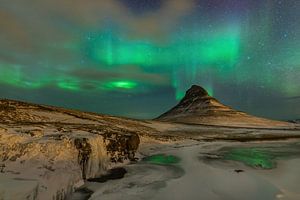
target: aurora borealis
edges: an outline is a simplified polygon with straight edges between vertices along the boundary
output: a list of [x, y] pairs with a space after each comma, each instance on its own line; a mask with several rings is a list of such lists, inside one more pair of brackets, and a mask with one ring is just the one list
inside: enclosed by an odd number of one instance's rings
[[300, 4], [299, 0], [133, 0], [77, 0], [73, 1], [59, 0], [29, 1], [15, 0], [0, 0], [0, 90], [1, 98], [10, 98], [116, 115], [138, 118], [152, 118], [162, 113], [175, 104], [192, 84], [202, 85], [214, 96], [226, 104], [253, 114], [278, 119], [291, 119], [300, 117]]

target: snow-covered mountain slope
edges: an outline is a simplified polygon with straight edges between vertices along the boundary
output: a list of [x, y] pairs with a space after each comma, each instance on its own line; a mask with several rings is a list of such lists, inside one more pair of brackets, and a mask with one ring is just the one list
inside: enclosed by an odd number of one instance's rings
[[157, 118], [156, 120], [168, 122], [174, 122], [196, 124], [205, 124], [225, 126], [244, 127], [289, 127], [293, 126], [292, 124], [285, 122], [278, 121], [261, 118], [249, 115], [243, 112], [237, 111], [229, 107], [224, 105], [214, 98], [209, 95], [206, 90], [199, 86], [193, 85], [186, 93], [183, 99], [173, 108], [167, 112]]

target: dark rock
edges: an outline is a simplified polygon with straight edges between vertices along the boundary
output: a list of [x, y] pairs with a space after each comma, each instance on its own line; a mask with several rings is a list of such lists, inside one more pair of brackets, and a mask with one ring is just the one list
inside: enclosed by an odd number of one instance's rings
[[233, 170], [237, 173], [245, 172], [243, 171], [245, 170], [238, 169]]
[[122, 162], [125, 160], [129, 160], [134, 161], [135, 159], [135, 153], [138, 148], [140, 141], [139, 136], [135, 133], [106, 133], [104, 136], [107, 150], [112, 162]]
[[81, 187], [81, 188], [76, 189], [74, 193], [72, 195], [70, 199], [75, 200], [75, 199], [78, 200], [76, 199], [80, 200], [78, 199], [83, 200], [88, 200], [91, 196], [93, 193], [93, 191], [85, 187]]
[[116, 168], [114, 168], [109, 170], [108, 173], [102, 176], [95, 178], [91, 178], [86, 181], [93, 182], [98, 182], [103, 183], [109, 180], [111, 180], [120, 179], [124, 177], [124, 176], [127, 172], [128, 171], [124, 168], [120, 167]]
[[78, 161], [81, 167], [82, 171], [82, 175], [83, 179], [86, 179], [86, 170], [90, 156], [92, 151], [91, 146], [88, 142], [88, 139], [86, 138], [77, 138], [74, 140], [74, 144], [76, 148], [77, 148], [79, 152], [78, 153]]
[[6, 164], [0, 164], [0, 173], [4, 173], [5, 165]]
[[187, 91], [185, 96], [186, 98], [190, 98], [199, 96], [203, 97], [201, 96], [208, 96], [208, 92], [203, 88], [200, 86], [196, 85], [192, 85], [192, 87], [188, 90]]
[[287, 122], [298, 124], [300, 124], [300, 119], [294, 119], [296, 120], [291, 120]]

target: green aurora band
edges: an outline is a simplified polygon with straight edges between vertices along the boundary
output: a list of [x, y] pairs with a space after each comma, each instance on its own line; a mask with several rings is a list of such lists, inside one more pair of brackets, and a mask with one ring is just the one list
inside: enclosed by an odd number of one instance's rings
[[[136, 65], [146, 70], [159, 66], [164, 71], [170, 72], [175, 69], [184, 66], [189, 67], [195, 71], [198, 68], [195, 66], [202, 66], [202, 69], [212, 66], [216, 66], [220, 65], [225, 66], [228, 70], [232, 69], [239, 58], [240, 44], [239, 33], [236, 31], [232, 32], [224, 30], [217, 34], [212, 35], [199, 38], [188, 35], [183, 37], [173, 36], [174, 39], [163, 45], [152, 41], [127, 39], [119, 37], [111, 32], [97, 33], [91, 33], [95, 36], [83, 40], [81, 49], [87, 52], [87, 57], [101, 67], [105, 66], [108, 68], [118, 68], [129, 65]], [[10, 67], [5, 66], [2, 70], [0, 77], [0, 82], [19, 87], [35, 89], [44, 87], [50, 85], [55, 85], [60, 89], [72, 91], [81, 91], [81, 82], [90, 82], [87, 80], [83, 80], [68, 75], [49, 77], [31, 77], [22, 71], [26, 66], [11, 65]], [[112, 80], [100, 80], [93, 83], [97, 85], [96, 89], [113, 90], [123, 89], [128, 90], [137, 88], [141, 83], [134, 80]], [[184, 90], [177, 89], [176, 94], [176, 99], [180, 99], [184, 94]], [[210, 84], [205, 85], [211, 95], [213, 95], [213, 89]], [[173, 79], [173, 85], [176, 89], [176, 76]]]

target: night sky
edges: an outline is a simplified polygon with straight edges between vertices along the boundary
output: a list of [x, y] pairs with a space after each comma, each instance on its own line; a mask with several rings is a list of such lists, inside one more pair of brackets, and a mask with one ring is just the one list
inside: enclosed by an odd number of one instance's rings
[[0, 0], [0, 98], [8, 98], [121, 116], [137, 118], [154, 118], [176, 104], [192, 84], [198, 84], [207, 89], [209, 93], [224, 103], [238, 109], [255, 115], [278, 119], [289, 119], [300, 118], [300, 0], [71, 0]]

